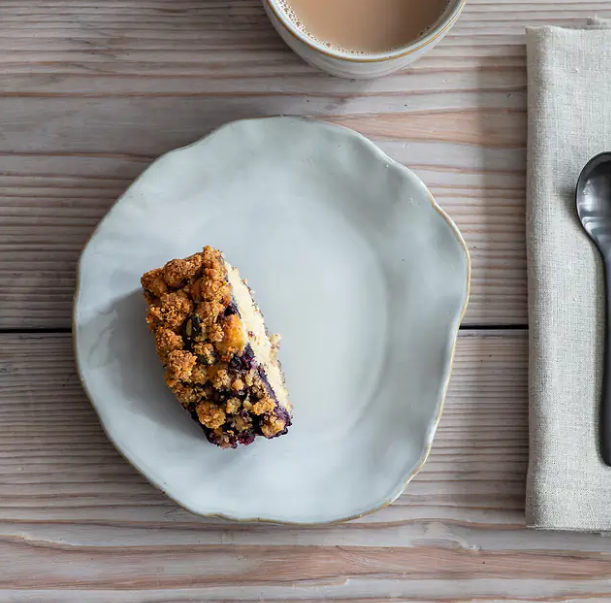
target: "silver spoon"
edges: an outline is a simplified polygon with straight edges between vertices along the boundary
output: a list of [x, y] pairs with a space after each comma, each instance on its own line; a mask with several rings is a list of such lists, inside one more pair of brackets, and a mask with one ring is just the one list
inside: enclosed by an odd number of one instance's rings
[[611, 338], [610, 334], [611, 324], [611, 152], [605, 152], [592, 158], [583, 169], [578, 180], [576, 190], [576, 199], [577, 213], [584, 228], [600, 252], [605, 266], [606, 296], [606, 316], [604, 364], [602, 398], [600, 420], [600, 448], [602, 457], [606, 465], [611, 466]]

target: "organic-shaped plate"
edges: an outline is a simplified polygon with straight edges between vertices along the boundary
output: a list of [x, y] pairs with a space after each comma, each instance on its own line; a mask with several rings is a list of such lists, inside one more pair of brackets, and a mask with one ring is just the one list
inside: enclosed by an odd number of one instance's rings
[[[339, 521], [360, 516], [391, 503], [422, 466], [430, 450], [448, 384], [456, 338], [469, 293], [469, 253], [456, 227], [436, 204], [426, 187], [412, 172], [390, 159], [368, 140], [353, 131], [320, 122], [288, 117], [232, 122], [201, 141], [161, 157], [130, 188], [103, 219], [82, 254], [74, 315], [77, 360], [82, 381], [107, 433], [120, 452], [155, 485], [192, 513], [238, 519], [308, 524]], [[271, 441], [261, 438], [249, 447], [225, 451], [214, 447], [164, 386], [162, 370], [147, 328], [139, 280], [143, 272], [199, 250], [207, 244], [220, 248], [248, 279], [271, 331], [283, 334], [280, 355], [294, 407], [294, 424], [287, 435]]]

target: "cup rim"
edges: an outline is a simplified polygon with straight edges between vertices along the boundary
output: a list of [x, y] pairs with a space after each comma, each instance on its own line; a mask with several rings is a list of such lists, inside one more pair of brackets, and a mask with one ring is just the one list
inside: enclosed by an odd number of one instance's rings
[[278, 0], [263, 0], [288, 33], [314, 50], [328, 57], [355, 63], [369, 63], [382, 62], [402, 57], [417, 51], [429, 44], [452, 27], [462, 11], [467, 0], [453, 0], [453, 5], [446, 16], [437, 26], [433, 28], [423, 36], [408, 44], [389, 51], [364, 55], [359, 55], [338, 49], [329, 48], [317, 42], [308, 36], [295, 25], [278, 5]]

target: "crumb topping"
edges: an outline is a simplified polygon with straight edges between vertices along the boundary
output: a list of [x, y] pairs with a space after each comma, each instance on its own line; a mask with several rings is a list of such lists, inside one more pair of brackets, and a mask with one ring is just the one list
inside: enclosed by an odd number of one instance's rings
[[[143, 275], [141, 281], [148, 308], [146, 320], [154, 334], [156, 350], [165, 368], [165, 381], [180, 402], [202, 426], [206, 435], [211, 442], [223, 448], [234, 448], [239, 444], [249, 445], [258, 434], [270, 439], [284, 434], [292, 422], [289, 412], [277, 402], [263, 371], [257, 364], [238, 310], [234, 303], [222, 252], [206, 246], [203, 251], [184, 259], [173, 259], [161, 268], [152, 270]], [[279, 336], [271, 339], [275, 355], [279, 344]]]
[[223, 360], [228, 360], [233, 356], [242, 352], [247, 342], [240, 318], [236, 313], [225, 318], [222, 323], [224, 337], [216, 348], [221, 352]]
[[263, 415], [272, 411], [275, 407], [275, 403], [273, 399], [269, 397], [265, 397], [253, 405], [252, 412], [256, 415]]
[[271, 438], [277, 435], [285, 429], [285, 424], [283, 420], [277, 417], [267, 417], [263, 422], [261, 426], [261, 430], [264, 436], [268, 438]]
[[195, 356], [188, 351], [180, 350], [176, 350], [168, 353], [166, 360], [166, 369], [170, 376], [176, 380], [182, 381], [186, 381], [190, 379], [197, 360], [196, 356]]
[[168, 291], [168, 287], [163, 277], [163, 273], [162, 269], [155, 269], [145, 274], [142, 278], [142, 285], [145, 290], [149, 292], [155, 297], [161, 297]]
[[178, 350], [182, 350], [184, 346], [184, 341], [179, 335], [167, 328], [161, 327], [155, 333], [155, 342], [157, 353], [164, 359], [169, 353]]
[[196, 410], [199, 420], [203, 425], [212, 429], [215, 429], [222, 426], [225, 422], [226, 416], [225, 412], [218, 406], [210, 402], [203, 402], [197, 405]]
[[193, 303], [184, 291], [178, 291], [176, 292], [163, 294], [159, 300], [151, 300], [147, 318], [147, 322], [152, 330], [156, 330], [162, 326], [175, 331], [181, 326], [189, 315], [193, 310]]
[[227, 414], [236, 414], [240, 409], [242, 405], [240, 399], [235, 397], [229, 399], [226, 403], [225, 410]]
[[196, 276], [202, 265], [202, 257], [199, 253], [184, 259], [177, 259], [169, 261], [163, 268], [163, 278], [167, 286], [174, 288], [182, 287], [189, 280]]

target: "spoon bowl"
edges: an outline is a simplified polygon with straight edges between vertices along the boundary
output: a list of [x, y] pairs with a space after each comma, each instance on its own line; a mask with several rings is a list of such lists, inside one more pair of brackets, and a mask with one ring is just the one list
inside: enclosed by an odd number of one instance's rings
[[595, 243], [603, 255], [611, 245], [611, 152], [607, 152], [598, 155], [591, 159], [582, 170], [577, 183], [576, 194], [576, 202], [578, 215], [585, 230]]
[[605, 267], [606, 297], [605, 350], [600, 423], [600, 448], [603, 461], [611, 468], [611, 339], [609, 332], [611, 325], [611, 151], [594, 156], [586, 165], [579, 176], [576, 188], [576, 203], [577, 213], [584, 229], [599, 250]]

